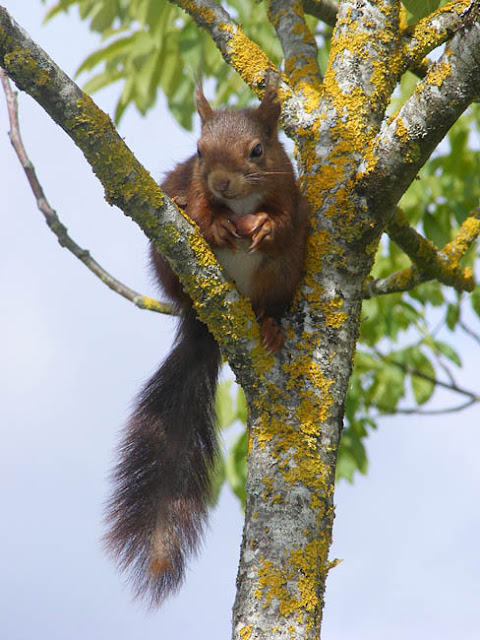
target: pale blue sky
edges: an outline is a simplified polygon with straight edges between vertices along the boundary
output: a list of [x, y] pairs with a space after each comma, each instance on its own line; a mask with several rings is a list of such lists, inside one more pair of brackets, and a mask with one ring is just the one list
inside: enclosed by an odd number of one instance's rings
[[[0, 178], [2, 223], [0, 345], [2, 364], [0, 375], [0, 487], [2, 510], [0, 558], [0, 640], [191, 640], [223, 640], [228, 639], [242, 522], [239, 505], [226, 489], [213, 516], [203, 552], [191, 565], [184, 588], [156, 613], [146, 613], [132, 597], [100, 547], [101, 515], [116, 438], [136, 391], [165, 355], [172, 336], [173, 321], [136, 308], [108, 290], [58, 244], [40, 216], [6, 135], [8, 128], [4, 98], [0, 94]], [[456, 415], [385, 419], [367, 444], [372, 469], [352, 487], [341, 482], [336, 495], [337, 512], [332, 556], [345, 559], [329, 576], [323, 637], [327, 640], [477, 640], [480, 636], [480, 475], [478, 457], [480, 446], [480, 409]], [[20, 101], [23, 138], [48, 196], [74, 238], [121, 280], [143, 292], [154, 294], [146, 269], [146, 240], [133, 224], [103, 201], [102, 190], [82, 156], [67, 137], [32, 100], [22, 94]], [[129, 110], [119, 130], [141, 161], [156, 177], [195, 150], [195, 134], [185, 134], [173, 123], [162, 103], [144, 120]], [[3, 4], [69, 75], [95, 46], [96, 40], [74, 15], [41, 25], [44, 6], [37, 0], [3, 0]], [[459, 378], [470, 388], [479, 388], [478, 347], [462, 338], [457, 344], [466, 366]], [[112, 112], [116, 94], [115, 88], [95, 97], [106, 110]], [[439, 396], [437, 405], [449, 403], [449, 397]]]

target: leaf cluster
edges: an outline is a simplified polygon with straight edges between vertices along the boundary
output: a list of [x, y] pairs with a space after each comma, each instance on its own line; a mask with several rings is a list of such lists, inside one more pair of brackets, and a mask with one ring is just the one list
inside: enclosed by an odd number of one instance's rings
[[[374, 428], [380, 415], [406, 411], [414, 413], [431, 399], [441, 380], [451, 388], [455, 387], [455, 376], [450, 367], [461, 367], [461, 360], [455, 348], [456, 329], [461, 325], [468, 304], [480, 317], [480, 286], [469, 296], [452, 293], [436, 281], [429, 281], [408, 292], [377, 297], [364, 302], [359, 344], [346, 409], [346, 426], [339, 456], [339, 475], [351, 481], [355, 470], [365, 473], [368, 467], [364, 443], [368, 428]], [[424, 167], [402, 200], [401, 205], [412, 224], [439, 248], [451, 241], [462, 223], [480, 202], [480, 105], [473, 105], [454, 126], [432, 160]], [[372, 276], [382, 278], [411, 266], [409, 259], [392, 241], [386, 238], [379, 248]], [[473, 269], [479, 252], [472, 248], [461, 263]], [[447, 336], [440, 341], [439, 334]]]
[[[165, 95], [169, 109], [180, 125], [187, 129], [192, 129], [194, 84], [201, 78], [212, 79], [217, 103], [224, 105], [230, 103], [244, 108], [251, 100], [253, 95], [240, 79], [223, 61], [219, 52], [206, 32], [199, 30], [192, 20], [178, 7], [166, 1], [150, 0], [57, 0], [47, 12], [46, 20], [76, 7], [82, 20], [87, 21], [91, 30], [101, 35], [102, 45], [85, 59], [78, 68], [77, 75], [86, 74], [88, 78], [84, 86], [85, 92], [92, 93], [117, 82], [122, 87], [115, 111], [115, 120], [117, 125], [129, 105], [134, 105], [143, 115], [155, 105], [160, 90]], [[232, 17], [242, 26], [252, 40], [258, 44], [276, 65], [282, 60], [281, 46], [267, 17], [265, 3], [248, 0], [225, 0], [223, 4]], [[328, 60], [330, 27], [322, 26], [317, 19], [307, 15], [307, 24], [317, 40], [320, 68], [324, 71]], [[447, 0], [403, 0], [411, 22], [415, 22], [444, 4]]]
[[[166, 95], [169, 110], [183, 128], [191, 129], [195, 110], [193, 99], [195, 84], [200, 78], [212, 78], [218, 105], [234, 102], [236, 106], [245, 107], [253, 96], [241, 80], [225, 63], [210, 37], [204, 32], [179, 8], [171, 3], [154, 0], [60, 0], [47, 12], [46, 21], [76, 6], [82, 19], [88, 21], [91, 30], [101, 35], [102, 46], [90, 54], [79, 66], [77, 75], [88, 73], [89, 78], [83, 89], [89, 94], [111, 84], [120, 83], [122, 87], [115, 111], [115, 122], [119, 122], [127, 107], [133, 104], [143, 115], [155, 105], [160, 90]], [[280, 61], [281, 51], [270, 24], [265, 18], [264, 5], [243, 0], [228, 0], [228, 9], [248, 31], [251, 38], [259, 43], [274, 61]]]

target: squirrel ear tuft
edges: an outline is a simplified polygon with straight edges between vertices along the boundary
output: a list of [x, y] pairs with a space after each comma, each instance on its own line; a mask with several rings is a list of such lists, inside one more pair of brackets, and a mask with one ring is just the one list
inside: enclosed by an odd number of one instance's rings
[[205, 97], [203, 91], [202, 84], [199, 82], [196, 87], [195, 96], [195, 101], [196, 107], [201, 119], [202, 124], [211, 119], [214, 115], [214, 111]]
[[272, 73], [267, 72], [265, 82], [265, 91], [259, 107], [256, 110], [256, 115], [262, 122], [266, 126], [270, 128], [272, 133], [276, 130], [276, 126], [281, 112], [281, 106], [278, 100], [278, 81], [274, 78], [272, 78]]

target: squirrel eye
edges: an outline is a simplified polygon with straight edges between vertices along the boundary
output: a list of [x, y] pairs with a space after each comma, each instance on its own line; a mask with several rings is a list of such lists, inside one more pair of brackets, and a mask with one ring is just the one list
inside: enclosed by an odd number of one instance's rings
[[250, 157], [255, 158], [256, 158], [260, 157], [263, 153], [263, 149], [261, 144], [260, 143], [254, 146], [250, 154]]
[[202, 159], [200, 158], [202, 158], [202, 155], [199, 147], [197, 145], [197, 154], [198, 158]]

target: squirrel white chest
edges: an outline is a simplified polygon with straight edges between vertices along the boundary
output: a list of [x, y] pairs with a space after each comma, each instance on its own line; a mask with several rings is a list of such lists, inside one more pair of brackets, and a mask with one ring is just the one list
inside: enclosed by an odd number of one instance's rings
[[247, 297], [251, 297], [252, 289], [256, 272], [264, 259], [264, 256], [261, 251], [249, 252], [251, 241], [246, 239], [241, 239], [237, 241], [237, 251], [227, 248], [216, 248], [214, 252], [217, 258], [229, 276], [234, 280], [239, 291]]
[[[248, 239], [240, 239], [236, 241], [237, 247], [237, 251], [224, 247], [214, 249], [215, 255], [229, 276], [234, 280], [239, 291], [246, 296], [250, 298], [254, 282], [255, 275], [260, 265], [264, 259], [264, 254], [260, 251], [248, 252], [252, 241]], [[252, 193], [244, 198], [232, 200], [224, 199], [224, 203], [237, 215], [247, 215], [255, 212], [263, 196], [261, 193]]]

